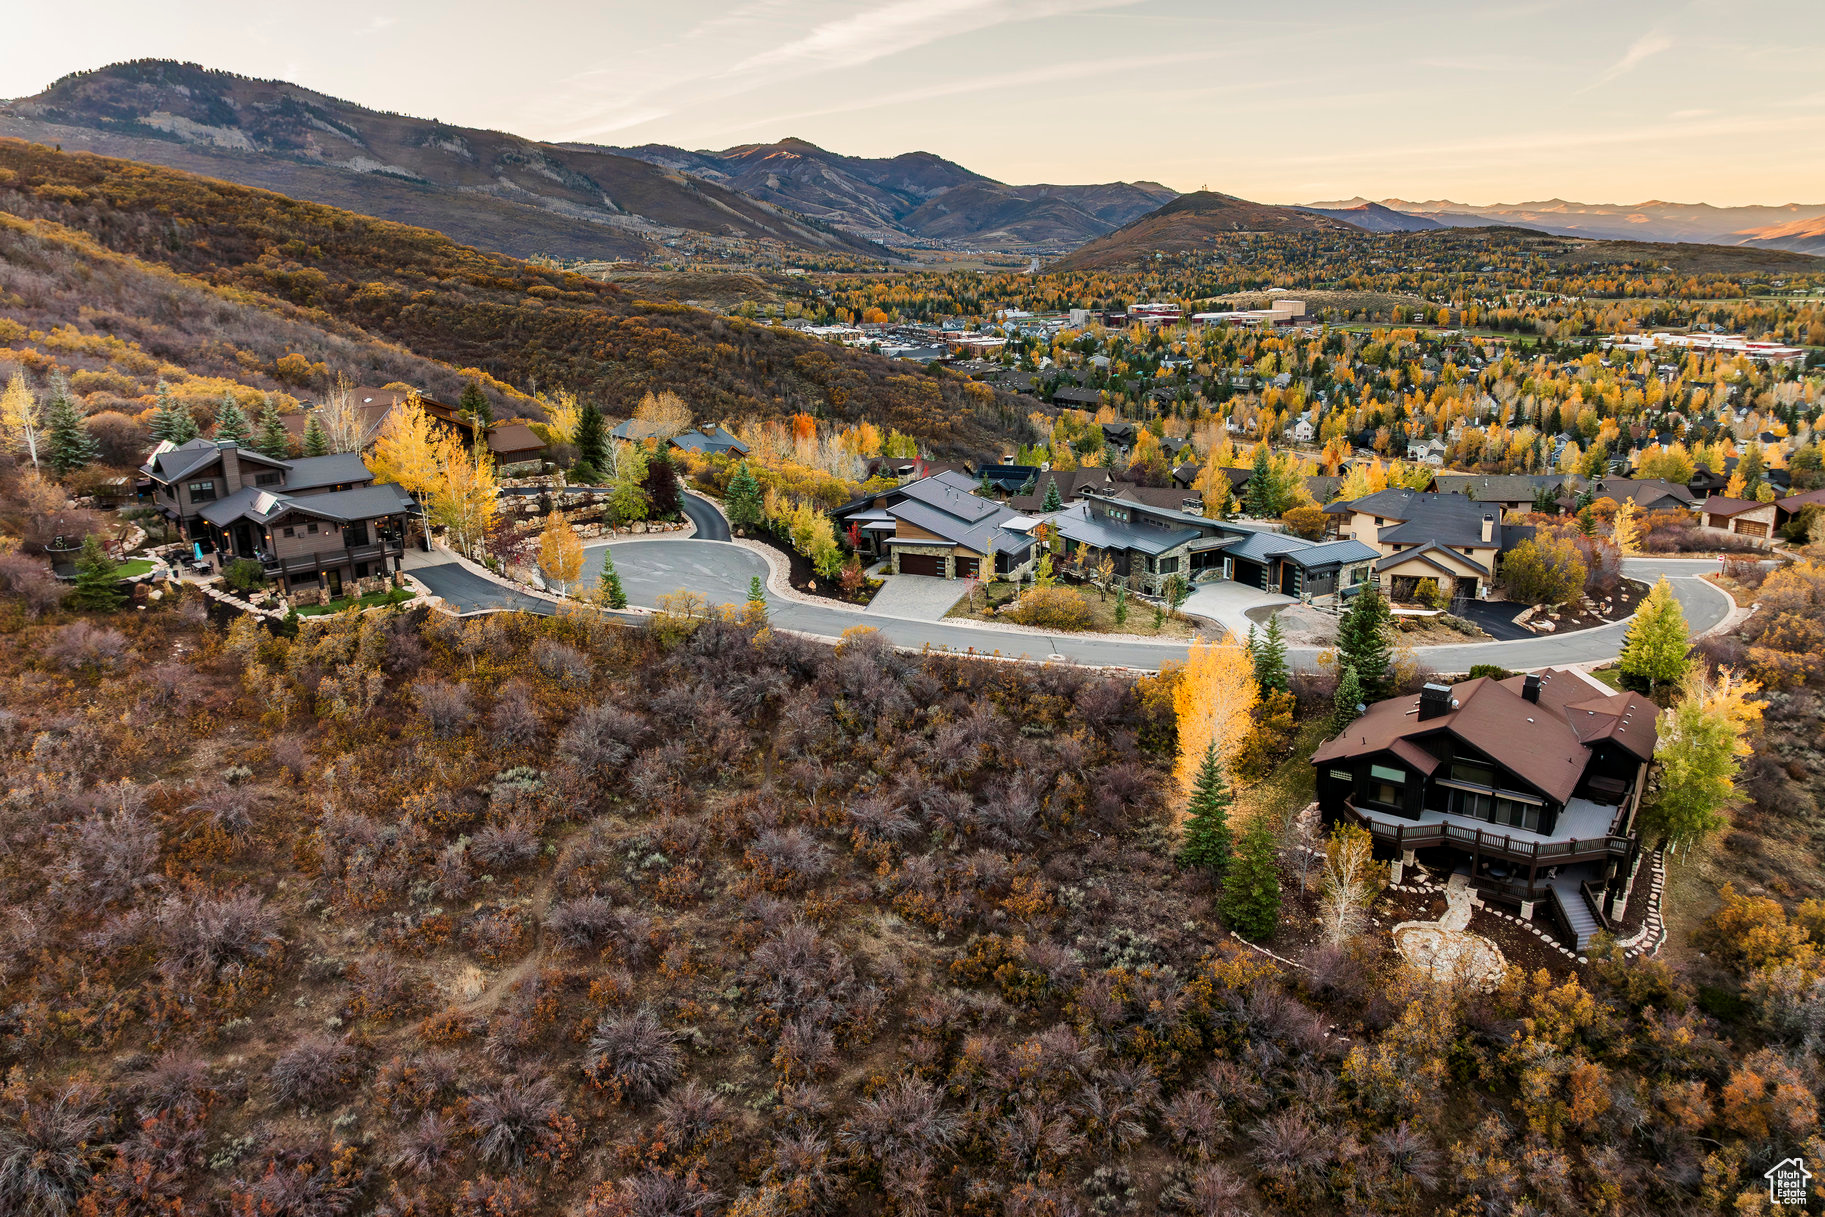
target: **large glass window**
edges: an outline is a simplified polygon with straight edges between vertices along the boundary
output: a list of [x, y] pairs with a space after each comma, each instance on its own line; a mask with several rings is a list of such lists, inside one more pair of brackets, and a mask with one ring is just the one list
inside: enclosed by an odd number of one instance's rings
[[212, 479], [189, 483], [187, 487], [192, 502], [206, 502], [213, 501], [216, 497], [215, 483]]
[[1495, 781], [1495, 773], [1493, 767], [1476, 761], [1458, 760], [1452, 764], [1452, 780], [1474, 785], [1493, 786]]

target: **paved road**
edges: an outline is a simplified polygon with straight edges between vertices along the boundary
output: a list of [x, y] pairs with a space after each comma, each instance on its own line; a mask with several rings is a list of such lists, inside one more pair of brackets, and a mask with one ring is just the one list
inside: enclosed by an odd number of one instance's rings
[[[834, 638], [853, 625], [872, 625], [897, 645], [1047, 659], [1056, 656], [1087, 664], [1155, 670], [1165, 661], [1184, 659], [1188, 647], [1182, 642], [1092, 639], [1067, 635], [1028, 635], [980, 628], [952, 621], [929, 622], [884, 616], [841, 607], [780, 600], [768, 594], [769, 614], [775, 625]], [[752, 576], [767, 577], [767, 565], [760, 556], [733, 544], [684, 539], [618, 542], [586, 548], [585, 583], [597, 577], [603, 550], [611, 550], [630, 603], [650, 607], [663, 595], [684, 588], [706, 597], [713, 604], [743, 602]], [[1628, 626], [1618, 623], [1557, 638], [1550, 636], [1423, 648], [1417, 653], [1425, 663], [1443, 672], [1461, 672], [1478, 663], [1493, 663], [1516, 670], [1613, 659], [1619, 650]], [[1710, 559], [1626, 559], [1622, 572], [1650, 584], [1663, 574], [1667, 576], [1695, 634], [1725, 619], [1731, 608], [1729, 597], [1697, 576], [1718, 569]], [[1293, 648], [1288, 658], [1302, 669], [1316, 666], [1317, 648]]]
[[410, 569], [408, 573], [425, 585], [427, 589], [447, 602], [461, 614], [504, 609], [524, 611], [542, 615], [553, 615], [556, 606], [548, 601], [516, 591], [474, 573], [453, 560], [449, 562]]
[[681, 505], [685, 514], [696, 526], [695, 539], [716, 541], [731, 541], [732, 537], [727, 522], [719, 510], [707, 500], [695, 494], [681, 491]]

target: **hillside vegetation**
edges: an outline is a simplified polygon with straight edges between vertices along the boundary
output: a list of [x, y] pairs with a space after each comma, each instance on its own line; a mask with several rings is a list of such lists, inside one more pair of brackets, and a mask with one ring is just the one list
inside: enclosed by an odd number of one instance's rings
[[[922, 438], [938, 453], [998, 452], [1027, 425], [1011, 398], [955, 378], [665, 301], [645, 302], [610, 284], [462, 246], [436, 233], [160, 168], [0, 139], [0, 212], [81, 232], [104, 249], [201, 280], [253, 307], [266, 307], [335, 335], [370, 335], [412, 354], [459, 368], [475, 368], [511, 387], [501, 404], [533, 413], [524, 396], [564, 388], [595, 399], [609, 415], [627, 414], [646, 392], [673, 389], [704, 419], [781, 418], [800, 411], [845, 424], [864, 420]], [[146, 326], [139, 318], [144, 302], [121, 304], [66, 283], [63, 322], [104, 337]], [[320, 392], [336, 369], [336, 343], [299, 334], [298, 352], [309, 367], [299, 388]], [[79, 273], [71, 261], [52, 268], [52, 276]], [[216, 338], [204, 324], [203, 345]]]

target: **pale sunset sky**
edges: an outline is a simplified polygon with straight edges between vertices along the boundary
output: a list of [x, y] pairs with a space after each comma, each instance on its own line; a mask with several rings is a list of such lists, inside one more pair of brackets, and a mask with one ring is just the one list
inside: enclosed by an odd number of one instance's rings
[[93, 0], [20, 7], [0, 44], [0, 97], [33, 95], [63, 74], [132, 58], [173, 58], [305, 86], [368, 106], [547, 140], [717, 148], [795, 136], [853, 156], [928, 150], [1003, 181], [1068, 183], [1152, 179], [1181, 191], [1206, 187], [1266, 202], [1306, 202], [1358, 196], [1485, 203], [1565, 198], [1586, 202], [1701, 201], [1722, 205], [1825, 202], [1825, 0], [1508, 0], [1309, 0], [1296, 4], [1194, 0], [527, 0], [318, 0], [308, 6], [220, 0]]

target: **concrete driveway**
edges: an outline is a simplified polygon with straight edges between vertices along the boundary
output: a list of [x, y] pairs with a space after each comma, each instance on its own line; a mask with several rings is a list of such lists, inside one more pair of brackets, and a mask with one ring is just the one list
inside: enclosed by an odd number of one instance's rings
[[1257, 624], [1256, 618], [1249, 615], [1251, 610], [1274, 609], [1297, 603], [1296, 598], [1225, 580], [1196, 585], [1181, 611], [1218, 622], [1239, 640], [1245, 639], [1251, 625]]
[[494, 610], [514, 610], [543, 615], [553, 615], [557, 608], [552, 602], [519, 592], [475, 573], [453, 560], [411, 568], [408, 573], [420, 582], [433, 594], [441, 598], [463, 615]]
[[876, 594], [867, 607], [868, 614], [922, 621], [938, 621], [958, 602], [965, 590], [965, 581], [920, 575], [900, 574], [887, 576], [884, 585]]

